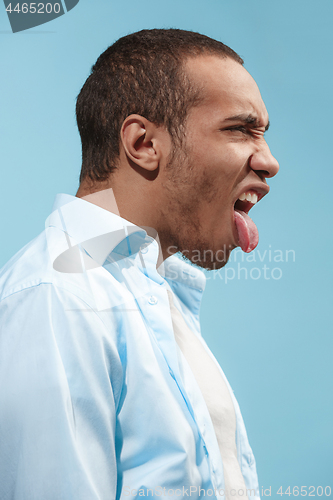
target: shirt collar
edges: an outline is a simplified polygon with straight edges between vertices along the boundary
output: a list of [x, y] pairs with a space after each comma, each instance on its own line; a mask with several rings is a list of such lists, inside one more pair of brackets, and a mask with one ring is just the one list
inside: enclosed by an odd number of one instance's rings
[[[104, 265], [106, 261], [116, 261], [126, 258], [135, 259], [137, 266], [142, 268], [143, 272], [148, 269], [150, 277], [160, 283], [164, 277], [168, 281], [174, 281], [202, 292], [205, 287], [206, 278], [203, 272], [174, 255], [165, 260], [161, 266], [156, 270], [156, 266], [159, 253], [159, 244], [155, 239], [148, 235], [144, 229], [113, 213], [85, 200], [66, 194], [57, 194], [52, 211], [45, 224], [46, 228], [55, 227], [61, 230], [66, 235], [67, 248], [58, 255], [53, 255], [53, 266], [56, 270], [64, 272], [76, 272], [75, 265], [81, 266], [82, 262], [75, 257], [77, 250], [83, 248], [85, 252], [84, 266], [85, 270]], [[67, 265], [73, 266], [68, 270]]]

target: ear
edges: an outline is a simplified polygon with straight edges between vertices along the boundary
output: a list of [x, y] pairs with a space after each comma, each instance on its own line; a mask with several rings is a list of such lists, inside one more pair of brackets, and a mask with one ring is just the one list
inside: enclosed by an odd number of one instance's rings
[[152, 172], [158, 168], [161, 159], [163, 155], [163, 139], [161, 142], [161, 132], [157, 126], [142, 116], [133, 114], [127, 117], [123, 123], [120, 136], [124, 150], [129, 160], [144, 169]]

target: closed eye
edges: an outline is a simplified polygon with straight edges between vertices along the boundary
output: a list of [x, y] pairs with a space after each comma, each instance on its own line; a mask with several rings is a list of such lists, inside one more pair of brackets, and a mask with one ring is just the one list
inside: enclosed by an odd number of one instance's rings
[[238, 131], [244, 134], [248, 134], [249, 133], [249, 129], [247, 127], [243, 126], [232, 126], [234, 127], [229, 127], [223, 130], [231, 131], [231, 132], [235, 131], [238, 132]]
[[249, 135], [253, 135], [255, 138], [259, 132], [259, 134], [260, 136], [265, 135], [266, 130], [263, 130], [261, 132], [259, 128], [252, 128], [240, 125], [236, 126], [234, 126], [226, 128], [225, 130], [233, 132], [240, 132], [243, 134]]

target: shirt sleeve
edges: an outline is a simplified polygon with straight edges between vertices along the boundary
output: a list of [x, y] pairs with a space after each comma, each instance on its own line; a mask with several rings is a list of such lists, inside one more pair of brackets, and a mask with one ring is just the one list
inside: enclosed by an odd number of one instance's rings
[[48, 284], [40, 284], [10, 295], [0, 302], [0, 499], [5, 500], [111, 500], [116, 497], [117, 478], [115, 444], [116, 404], [121, 388], [123, 375], [121, 362], [118, 352], [116, 327], [107, 329], [104, 318], [73, 294]]

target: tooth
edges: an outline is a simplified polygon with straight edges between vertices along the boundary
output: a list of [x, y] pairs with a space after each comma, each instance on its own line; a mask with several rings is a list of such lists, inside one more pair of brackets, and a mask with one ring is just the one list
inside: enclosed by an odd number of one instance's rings
[[246, 193], [246, 197], [245, 195], [246, 201], [252, 202], [252, 197], [251, 193]]
[[239, 199], [240, 201], [244, 201], [246, 199], [246, 195], [247, 194], [243, 193], [239, 196]]
[[253, 195], [252, 193], [252, 204], [256, 204], [258, 200], [258, 196], [255, 192]]

